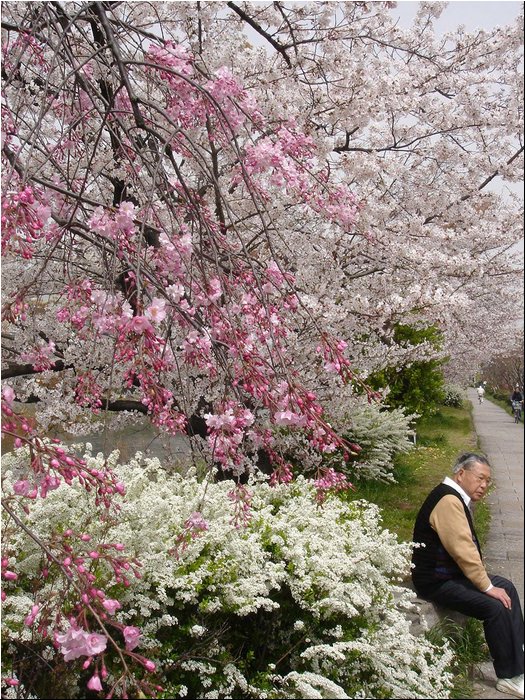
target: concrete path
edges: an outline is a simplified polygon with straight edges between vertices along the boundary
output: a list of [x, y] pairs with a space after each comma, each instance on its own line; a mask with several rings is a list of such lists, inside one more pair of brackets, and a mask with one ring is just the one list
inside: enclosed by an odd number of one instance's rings
[[[497, 406], [486, 399], [480, 405], [474, 389], [468, 389], [467, 394], [473, 406], [474, 427], [478, 437], [481, 450], [488, 458], [491, 464], [494, 487], [486, 498], [491, 510], [491, 524], [488, 538], [483, 551], [485, 563], [489, 573], [503, 575], [513, 581], [520, 595], [522, 609], [524, 605], [524, 512], [523, 507], [524, 491], [524, 434], [523, 423], [515, 425], [513, 417]], [[491, 663], [485, 663], [475, 670], [475, 697], [488, 699], [507, 698], [513, 697], [495, 690], [496, 677]]]

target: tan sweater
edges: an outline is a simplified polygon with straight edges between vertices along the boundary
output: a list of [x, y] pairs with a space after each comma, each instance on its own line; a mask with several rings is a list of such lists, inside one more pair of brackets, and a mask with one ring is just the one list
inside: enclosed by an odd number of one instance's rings
[[455, 495], [446, 495], [436, 504], [429, 517], [430, 524], [437, 534], [445, 549], [456, 562], [467, 578], [481, 591], [485, 591], [490, 587], [491, 583], [476, 546], [472, 538], [471, 531], [461, 502]]

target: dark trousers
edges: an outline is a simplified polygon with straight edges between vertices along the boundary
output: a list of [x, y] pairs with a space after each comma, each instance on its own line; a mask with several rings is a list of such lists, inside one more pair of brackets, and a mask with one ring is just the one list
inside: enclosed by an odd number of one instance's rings
[[424, 597], [445, 608], [457, 611], [467, 616], [476, 618], [483, 622], [485, 637], [492, 659], [497, 678], [510, 678], [524, 673], [524, 658], [523, 654], [524, 628], [522, 611], [518, 594], [512, 582], [501, 576], [489, 576], [493, 585], [505, 589], [511, 600], [512, 607], [509, 611], [501, 602], [480, 591], [465, 577], [444, 582], [434, 591]]

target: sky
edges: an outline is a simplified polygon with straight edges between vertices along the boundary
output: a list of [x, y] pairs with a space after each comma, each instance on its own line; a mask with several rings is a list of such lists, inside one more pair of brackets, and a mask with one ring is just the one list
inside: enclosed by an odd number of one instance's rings
[[[520, 15], [524, 3], [515, 1], [479, 0], [457, 0], [449, 2], [439, 19], [435, 21], [434, 26], [437, 32], [444, 33], [462, 25], [469, 31], [477, 28], [490, 29], [508, 24]], [[408, 27], [417, 10], [419, 0], [408, 0], [398, 2], [396, 7], [391, 14], [399, 14], [401, 26]]]

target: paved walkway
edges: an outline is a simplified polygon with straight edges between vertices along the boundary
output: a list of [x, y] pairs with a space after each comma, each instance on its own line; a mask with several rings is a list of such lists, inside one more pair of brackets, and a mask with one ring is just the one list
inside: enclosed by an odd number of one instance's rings
[[[512, 416], [499, 407], [485, 399], [483, 403], [479, 404], [475, 389], [468, 389], [467, 394], [473, 406], [474, 427], [478, 436], [481, 450], [488, 458], [492, 466], [492, 474], [495, 486], [487, 497], [491, 512], [491, 523], [489, 535], [483, 551], [485, 563], [489, 573], [502, 575], [512, 580], [518, 589], [523, 609], [524, 605], [524, 518], [523, 503], [524, 493], [524, 433], [523, 424], [516, 425]], [[491, 662], [482, 664], [475, 672], [475, 693], [477, 698], [493, 699], [513, 697], [495, 690], [496, 677]]]

